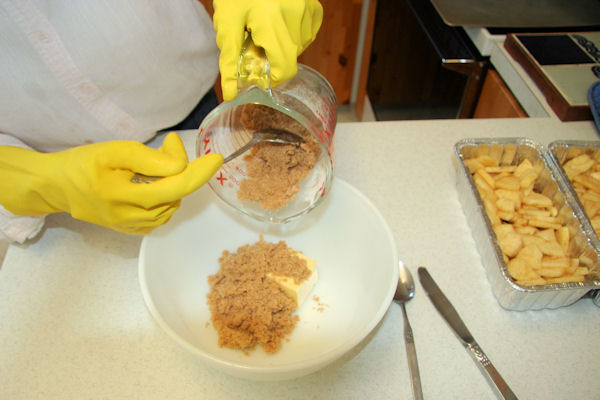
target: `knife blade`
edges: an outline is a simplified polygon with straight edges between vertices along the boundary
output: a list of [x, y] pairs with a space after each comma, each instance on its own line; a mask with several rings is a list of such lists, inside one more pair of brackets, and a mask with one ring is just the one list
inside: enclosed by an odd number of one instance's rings
[[467, 348], [491, 386], [495, 391], [498, 397], [504, 399], [518, 399], [485, 354], [472, 335], [460, 317], [457, 311], [443, 293], [431, 276], [425, 267], [418, 267], [418, 273], [419, 279], [424, 289], [432, 303], [454, 332], [465, 348]]

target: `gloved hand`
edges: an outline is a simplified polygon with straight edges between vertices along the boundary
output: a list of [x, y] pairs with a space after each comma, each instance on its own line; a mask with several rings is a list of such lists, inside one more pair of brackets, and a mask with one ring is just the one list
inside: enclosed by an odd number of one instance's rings
[[[11, 146], [0, 146], [0, 203], [15, 215], [40, 215], [64, 211], [79, 219], [107, 227], [120, 232], [143, 234], [168, 221], [180, 204], [180, 199], [203, 185], [222, 166], [223, 158], [220, 154], [209, 154], [189, 163], [183, 144], [177, 134], [171, 132], [165, 139], [161, 148], [157, 151], [135, 141], [113, 141], [81, 146], [55, 153], [42, 153]], [[153, 176], [164, 176], [160, 180], [150, 183], [132, 183], [130, 180], [135, 172]]]
[[323, 16], [323, 9], [318, 0], [213, 0], [214, 11], [213, 20], [216, 33], [216, 40], [221, 52], [219, 61], [221, 76], [221, 83], [224, 100], [229, 101], [234, 99], [237, 94], [237, 66], [246, 30], [251, 32], [254, 43], [264, 49], [270, 65], [272, 86], [277, 86], [294, 76], [297, 72], [297, 58], [314, 40], [321, 25]]

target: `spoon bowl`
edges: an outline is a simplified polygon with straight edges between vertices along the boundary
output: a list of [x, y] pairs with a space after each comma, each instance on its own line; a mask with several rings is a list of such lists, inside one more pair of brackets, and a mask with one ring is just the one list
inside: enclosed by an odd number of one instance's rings
[[399, 271], [398, 284], [394, 296], [394, 300], [399, 303], [405, 303], [413, 298], [415, 293], [415, 286], [414, 281], [410, 272], [406, 267], [400, 260], [399, 265]]

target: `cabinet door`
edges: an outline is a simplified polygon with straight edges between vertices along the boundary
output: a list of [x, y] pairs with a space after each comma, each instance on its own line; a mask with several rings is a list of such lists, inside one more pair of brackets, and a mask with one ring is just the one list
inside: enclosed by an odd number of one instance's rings
[[487, 74], [474, 114], [473, 118], [516, 118], [527, 117], [527, 115], [497, 72], [493, 70], [489, 70]]
[[324, 10], [323, 23], [315, 41], [309, 46], [299, 58], [299, 62], [309, 66], [320, 72], [331, 84], [336, 94], [339, 104], [348, 104], [350, 100], [358, 42], [358, 38], [363, 0], [320, 0]]

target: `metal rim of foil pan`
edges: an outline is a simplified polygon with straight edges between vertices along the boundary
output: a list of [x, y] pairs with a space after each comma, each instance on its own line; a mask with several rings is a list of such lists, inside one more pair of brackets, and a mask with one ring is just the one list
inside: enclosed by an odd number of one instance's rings
[[561, 209], [566, 206], [565, 211], [569, 219], [568, 223], [575, 224], [580, 235], [578, 241], [581, 253], [586, 252], [594, 259], [594, 270], [600, 268], [598, 256], [587, 237], [582, 231], [583, 227], [574, 207], [569, 190], [555, 165], [544, 146], [528, 138], [472, 138], [459, 141], [454, 145], [457, 186], [459, 198], [471, 229], [472, 236], [476, 243], [493, 292], [498, 301], [503, 308], [520, 311], [562, 307], [572, 304], [592, 290], [600, 288], [600, 280], [589, 280], [582, 282], [557, 283], [524, 287], [519, 285], [511, 278], [482, 199], [469, 170], [465, 163], [469, 151], [474, 152], [475, 148], [482, 145], [493, 146], [516, 145], [515, 165], [527, 156], [542, 160], [548, 173], [548, 177], [556, 186], [554, 194], [551, 196], [556, 205], [558, 200], [562, 200]]

